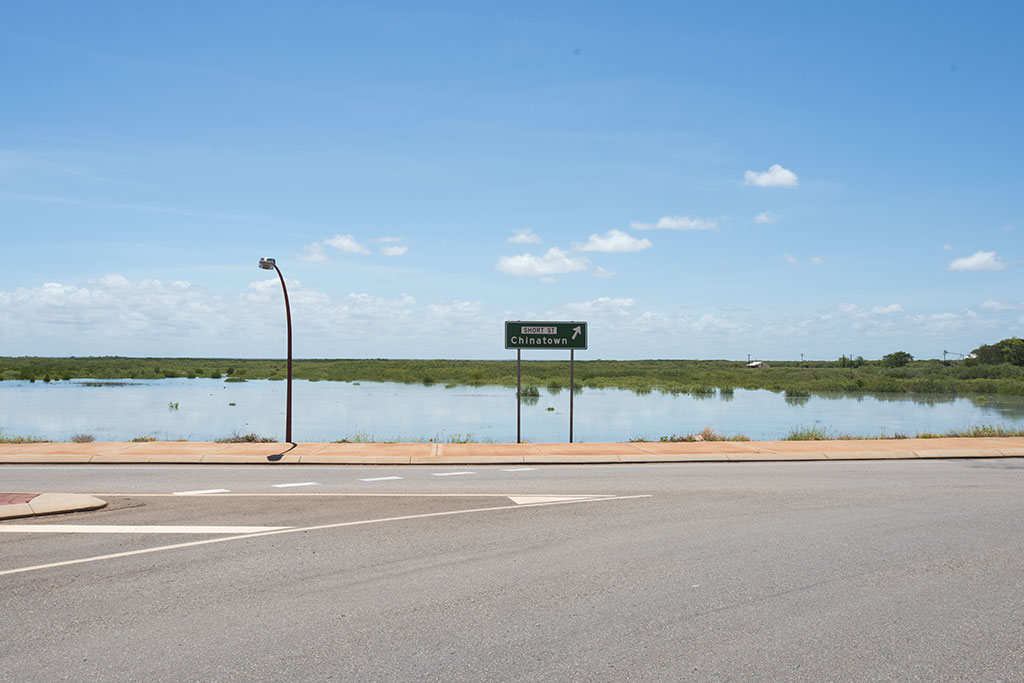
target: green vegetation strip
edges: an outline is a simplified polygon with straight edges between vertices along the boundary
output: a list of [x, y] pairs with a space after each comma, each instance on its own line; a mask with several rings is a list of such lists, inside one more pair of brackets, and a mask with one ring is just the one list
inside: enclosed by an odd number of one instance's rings
[[[965, 396], [996, 395], [1024, 396], [1024, 367], [1008, 361], [987, 363], [976, 360], [944, 363], [938, 360], [912, 361], [894, 367], [890, 361], [842, 361], [772, 362], [768, 368], [748, 368], [744, 362], [700, 360], [575, 361], [576, 388], [630, 390], [641, 394], [653, 391], [728, 399], [736, 389], [765, 390], [785, 393], [787, 401], [800, 402], [812, 395], [851, 392], [882, 394]], [[82, 358], [0, 357], [0, 380], [55, 381], [85, 379], [103, 384], [115, 380], [206, 377], [230, 382], [256, 379], [283, 380], [287, 371], [283, 360], [95, 357]], [[493, 385], [513, 388], [516, 384], [516, 361], [337, 359], [310, 359], [294, 361], [295, 379], [352, 382], [366, 381], [441, 384], [445, 387]], [[524, 398], [531, 398], [540, 386], [553, 393], [568, 389], [569, 361], [527, 361], [522, 364]]]

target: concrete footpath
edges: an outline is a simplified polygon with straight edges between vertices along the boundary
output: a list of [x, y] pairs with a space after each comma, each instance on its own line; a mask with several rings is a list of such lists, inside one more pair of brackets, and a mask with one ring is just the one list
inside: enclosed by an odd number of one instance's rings
[[[0, 444], [0, 465], [35, 464], [253, 464], [368, 465], [424, 465], [660, 463], [696, 463], [967, 458], [1024, 457], [1024, 438], [990, 438], [743, 442], [667, 442], [519, 444], [376, 443], [214, 443], [210, 442], [56, 443]], [[105, 502], [91, 496], [72, 494], [0, 493], [0, 519], [95, 509], [104, 506]], [[0, 466], [0, 492], [3, 482]]]
[[741, 442], [666, 442], [517, 444], [381, 443], [235, 443], [185, 442], [0, 444], [0, 464], [292, 464], [425, 465], [448, 464], [559, 464], [681, 462], [766, 462], [775, 461], [1024, 457], [1024, 438], [992, 438]]

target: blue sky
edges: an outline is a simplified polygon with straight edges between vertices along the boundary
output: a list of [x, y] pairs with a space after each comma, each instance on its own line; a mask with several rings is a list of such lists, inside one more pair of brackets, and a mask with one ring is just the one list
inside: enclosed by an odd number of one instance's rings
[[297, 357], [504, 358], [503, 319], [588, 320], [590, 347], [580, 358], [838, 358], [842, 353], [874, 358], [898, 349], [929, 358], [1024, 334], [1024, 194], [1022, 187], [1024, 49], [1018, 35], [1024, 12], [1018, 3], [631, 3], [41, 2], [0, 4], [0, 229], [5, 264], [0, 272], [0, 355], [283, 356], [283, 306], [277, 277], [256, 267], [260, 256], [274, 256], [290, 284]]

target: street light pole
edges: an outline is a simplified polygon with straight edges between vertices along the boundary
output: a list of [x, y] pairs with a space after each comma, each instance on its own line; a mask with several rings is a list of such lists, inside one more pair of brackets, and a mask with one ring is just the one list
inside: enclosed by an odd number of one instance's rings
[[262, 257], [259, 262], [260, 268], [269, 270], [274, 269], [277, 273], [281, 282], [285, 305], [287, 326], [287, 376], [286, 399], [286, 415], [285, 442], [292, 443], [291, 431], [292, 417], [292, 329], [289, 303], [285, 281], [281, 272], [273, 258]]

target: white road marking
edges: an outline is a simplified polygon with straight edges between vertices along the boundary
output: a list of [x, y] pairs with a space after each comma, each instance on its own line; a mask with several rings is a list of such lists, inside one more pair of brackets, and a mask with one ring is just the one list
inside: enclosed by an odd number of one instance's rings
[[537, 468], [529, 467], [525, 467], [521, 468], [511, 468], [503, 469], [500, 471], [509, 472], [533, 471]]
[[588, 500], [592, 500], [604, 498], [604, 496], [592, 496], [588, 495], [578, 496], [530, 495], [525, 496], [507, 496], [510, 500], [518, 505], [531, 505], [545, 503], [568, 502], [576, 502]]
[[315, 482], [303, 482], [301, 483], [294, 483], [276, 484], [272, 485], [273, 487], [280, 488], [296, 487], [309, 486], [317, 486], [322, 484]]
[[[105, 560], [223, 542], [253, 538], [271, 535], [383, 523], [482, 512], [518, 509], [519, 505], [512, 505], [439, 512], [327, 524], [314, 526], [289, 528], [272, 531], [215, 538], [123, 552], [5, 570], [0, 570], [0, 576]], [[540, 503], [536, 505], [550, 505], [646, 498], [652, 497], [646, 494], [642, 495], [599, 497], [590, 498], [585, 501], [575, 500], [547, 503]]]
[[393, 480], [399, 480], [403, 478], [399, 476], [382, 476], [384, 477], [362, 478], [361, 477], [360, 481], [367, 482], [371, 482]]
[[183, 496], [190, 495], [200, 495], [211, 494], [226, 493], [231, 492], [227, 489], [209, 489], [207, 490], [201, 490], [178, 492], [174, 492], [173, 495], [179, 495]]
[[160, 525], [107, 525], [37, 524], [0, 524], [0, 533], [67, 533], [90, 534], [245, 534], [288, 529], [292, 527], [278, 526], [182, 526]]
[[[363, 492], [340, 493], [336, 492], [282, 492], [222, 493], [215, 496], [220, 498], [241, 497], [275, 497], [279, 498], [290, 497], [380, 497], [392, 498], [396, 497], [453, 498], [507, 498], [511, 495], [519, 494], [495, 493], [445, 493], [441, 492], [427, 493], [402, 493], [398, 492], [376, 493]], [[110, 497], [173, 497], [180, 494], [166, 493], [110, 492], [88, 494], [99, 498]], [[595, 498], [614, 497], [613, 494], [589, 496]]]
[[433, 473], [433, 476], [451, 476], [470, 475], [475, 474], [475, 472], [465, 471], [461, 471], [459, 472], [449, 472]]

